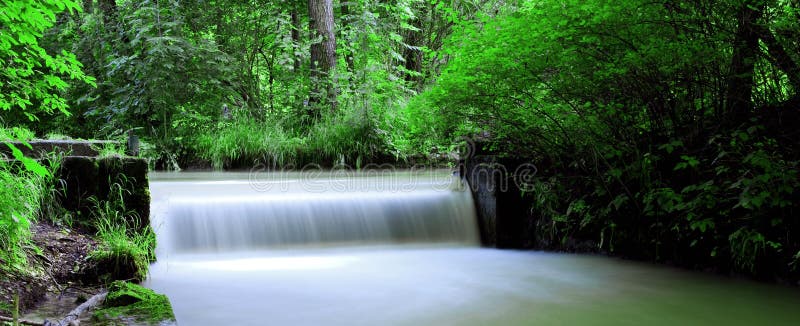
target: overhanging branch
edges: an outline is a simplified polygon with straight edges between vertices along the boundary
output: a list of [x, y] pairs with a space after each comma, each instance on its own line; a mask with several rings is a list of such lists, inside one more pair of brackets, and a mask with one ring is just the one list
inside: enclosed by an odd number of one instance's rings
[[763, 26], [758, 26], [756, 30], [760, 38], [767, 47], [768, 59], [788, 76], [789, 80], [796, 92], [800, 92], [800, 66], [792, 58], [782, 45], [778, 41], [770, 30]]

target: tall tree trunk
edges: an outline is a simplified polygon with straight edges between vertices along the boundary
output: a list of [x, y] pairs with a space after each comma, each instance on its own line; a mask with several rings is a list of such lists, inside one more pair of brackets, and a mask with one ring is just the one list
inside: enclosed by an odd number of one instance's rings
[[321, 104], [329, 104], [332, 110], [336, 108], [336, 91], [333, 84], [332, 78], [332, 72], [336, 64], [336, 43], [334, 31], [334, 20], [332, 0], [309, 0], [309, 15], [312, 38], [313, 42], [310, 49], [311, 54], [310, 61], [312, 87], [309, 102], [310, 106], [313, 111], [313, 115], [318, 116], [320, 113], [317, 107]]
[[763, 0], [746, 0], [740, 7], [738, 15], [738, 25], [733, 44], [733, 54], [727, 84], [725, 112], [727, 120], [736, 123], [744, 122], [752, 110], [751, 102], [754, 84], [754, 73], [759, 47], [758, 20], [763, 16], [764, 4]]
[[405, 34], [404, 41], [405, 45], [403, 50], [404, 64], [405, 69], [408, 71], [405, 75], [405, 79], [410, 82], [415, 83], [416, 88], [419, 88], [422, 80], [422, 64], [423, 54], [420, 47], [424, 41], [424, 37], [422, 27], [421, 19], [418, 15], [409, 23], [417, 30], [407, 30]]
[[300, 42], [300, 22], [297, 5], [292, 7], [290, 15], [291, 15], [291, 36], [293, 52], [292, 56], [293, 58], [293, 70], [296, 74], [300, 69], [300, 57], [297, 55]]
[[770, 61], [787, 75], [790, 83], [794, 89], [800, 91], [800, 65], [792, 57], [785, 47], [779, 43], [775, 36], [769, 29], [763, 26], [759, 26], [758, 31], [760, 39], [766, 46]]

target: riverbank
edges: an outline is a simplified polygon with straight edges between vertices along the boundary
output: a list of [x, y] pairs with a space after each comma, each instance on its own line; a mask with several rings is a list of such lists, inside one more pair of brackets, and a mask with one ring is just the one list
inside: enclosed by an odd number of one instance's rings
[[[0, 160], [0, 175], [5, 186], [0, 197], [0, 232], [5, 240], [0, 245], [0, 260], [3, 264], [0, 274], [0, 319], [11, 320], [21, 315], [36, 322], [59, 320], [84, 301], [103, 291], [106, 286], [117, 280], [140, 282], [146, 277], [149, 264], [154, 260], [155, 236], [149, 224], [149, 195], [146, 160], [124, 155], [116, 142], [102, 141], [32, 141], [18, 144], [25, 147], [25, 156], [14, 151], [14, 160]], [[96, 299], [96, 305], [106, 304], [100, 299]], [[17, 147], [9, 143], [8, 148], [13, 150]], [[90, 156], [69, 156], [79, 154]]]
[[[89, 258], [90, 254], [98, 248], [98, 244], [89, 233], [81, 230], [55, 226], [47, 222], [40, 222], [31, 227], [31, 245], [25, 269], [16, 271], [0, 270], [0, 297], [4, 303], [12, 303], [4, 307], [3, 315], [10, 317], [13, 313], [13, 309], [17, 309], [20, 315], [28, 313], [46, 300], [49, 294], [58, 297], [63, 297], [75, 299], [96, 294], [102, 285], [94, 274], [96, 267]], [[12, 305], [18, 300], [19, 304], [18, 308]], [[75, 308], [81, 302], [74, 302]], [[48, 316], [55, 319], [60, 316]], [[66, 302], [65, 307], [72, 306]]]

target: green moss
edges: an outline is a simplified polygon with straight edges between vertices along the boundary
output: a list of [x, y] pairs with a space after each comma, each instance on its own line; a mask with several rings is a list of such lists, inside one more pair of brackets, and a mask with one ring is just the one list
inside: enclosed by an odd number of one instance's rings
[[93, 317], [96, 321], [105, 322], [132, 318], [138, 322], [157, 324], [163, 321], [174, 321], [175, 319], [170, 302], [166, 296], [155, 292], [151, 290], [135, 284], [121, 281], [114, 281], [109, 288], [109, 292], [101, 308], [94, 312]]

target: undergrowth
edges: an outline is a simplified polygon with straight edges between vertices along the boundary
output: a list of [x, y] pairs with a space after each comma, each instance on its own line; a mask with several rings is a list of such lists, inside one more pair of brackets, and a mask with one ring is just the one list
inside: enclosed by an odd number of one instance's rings
[[253, 166], [262, 164], [275, 168], [293, 167], [298, 168], [304, 164], [313, 163], [325, 166], [343, 164], [358, 167], [375, 160], [387, 152], [386, 132], [381, 130], [376, 122], [368, 118], [352, 113], [344, 113], [335, 116], [323, 118], [309, 128], [308, 132], [299, 132], [293, 129], [286, 130], [279, 121], [262, 121], [246, 116], [237, 116], [230, 120], [223, 121], [198, 136], [194, 149], [200, 157], [211, 161], [212, 165], [217, 169], [241, 166]]
[[[42, 203], [51, 203], [52, 189], [52, 174], [48, 173], [41, 173], [42, 170], [31, 171], [16, 163], [0, 160], [0, 208], [0, 262], [3, 269], [22, 270], [26, 267], [26, 250], [36, 250], [30, 242], [31, 233], [30, 228], [41, 216]], [[48, 168], [40, 167], [46, 172]]]
[[113, 275], [124, 275], [131, 274], [135, 279], [142, 280], [146, 277], [150, 263], [155, 260], [154, 250], [155, 246], [155, 235], [150, 226], [140, 226], [141, 220], [135, 211], [126, 208], [123, 198], [126, 191], [123, 185], [125, 180], [111, 184], [108, 200], [91, 199], [94, 205], [93, 216], [94, 226], [97, 231], [96, 236], [100, 246], [90, 254], [90, 258], [94, 260], [108, 265]]

